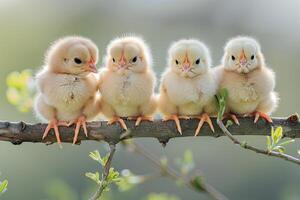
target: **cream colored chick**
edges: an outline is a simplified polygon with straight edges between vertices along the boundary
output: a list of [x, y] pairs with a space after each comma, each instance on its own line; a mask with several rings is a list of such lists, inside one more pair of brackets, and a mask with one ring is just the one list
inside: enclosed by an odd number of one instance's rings
[[53, 127], [58, 143], [61, 143], [58, 126], [76, 123], [75, 133], [73, 143], [76, 143], [80, 128], [82, 125], [85, 135], [87, 136], [86, 120], [90, 120], [98, 114], [99, 110], [99, 99], [96, 93], [98, 89], [97, 87], [98, 81], [97, 75], [92, 74], [97, 72], [96, 65], [98, 58], [98, 50], [96, 46], [91, 40], [80, 37], [66, 37], [56, 41], [49, 49], [46, 55], [44, 68], [36, 75], [37, 84], [39, 92], [35, 102], [35, 109], [38, 115], [49, 122], [49, 123], [43, 135], [43, 140]]
[[257, 41], [252, 38], [246, 37], [237, 37], [230, 40], [225, 46], [223, 59], [222, 61], [222, 65], [215, 69], [221, 78], [220, 87], [222, 88], [226, 88], [229, 93], [227, 111], [238, 125], [239, 123], [235, 115], [255, 115], [255, 124], [260, 116], [269, 122], [273, 122], [269, 116], [274, 111], [278, 104], [278, 99], [277, 94], [274, 90], [275, 84], [275, 75], [273, 71], [266, 66], [260, 46]]
[[154, 90], [156, 79], [151, 66], [152, 62], [149, 48], [148, 47], [143, 40], [137, 37], [122, 37], [111, 41], [107, 48], [105, 67], [100, 74], [100, 91], [102, 96], [101, 101], [101, 108], [103, 115], [109, 119], [108, 124], [119, 122], [124, 129], [128, 129], [122, 118], [136, 119], [136, 125], [137, 127], [142, 120], [148, 120], [152, 121], [152, 116], [156, 109], [156, 102], [154, 94]]
[[204, 122], [208, 123], [212, 131], [214, 131], [212, 123], [208, 114], [210, 114], [215, 111], [216, 107], [214, 103], [214, 96], [217, 90], [217, 84], [210, 68], [211, 60], [210, 54], [208, 48], [202, 43], [197, 40], [190, 39], [188, 40], [180, 40], [172, 44], [169, 50], [168, 61], [168, 67], [162, 76], [160, 88], [160, 93], [158, 101], [158, 108], [163, 115], [165, 120], [174, 120], [180, 134], [182, 134], [179, 118], [189, 119], [191, 117], [200, 119], [199, 125], [195, 132], [196, 136], [199, 132]]

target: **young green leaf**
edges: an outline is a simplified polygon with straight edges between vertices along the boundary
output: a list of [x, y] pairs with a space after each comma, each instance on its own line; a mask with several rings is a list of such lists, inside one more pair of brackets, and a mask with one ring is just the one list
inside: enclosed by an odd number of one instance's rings
[[100, 164], [102, 159], [100, 154], [98, 150], [96, 150], [94, 151], [89, 153], [89, 157], [98, 162], [99, 162]]
[[191, 185], [197, 190], [201, 192], [205, 190], [203, 186], [202, 179], [201, 177], [197, 176], [191, 180]]
[[0, 194], [4, 193], [7, 189], [8, 184], [8, 180], [3, 180], [5, 181], [0, 182]]
[[282, 142], [277, 145], [283, 146], [288, 144], [291, 143], [295, 142], [295, 140], [293, 139], [289, 139], [287, 140]]
[[101, 183], [99, 173], [98, 172], [92, 173], [93, 172], [88, 172], [84, 174], [86, 175], [85, 176], [89, 178], [95, 182], [99, 185]]

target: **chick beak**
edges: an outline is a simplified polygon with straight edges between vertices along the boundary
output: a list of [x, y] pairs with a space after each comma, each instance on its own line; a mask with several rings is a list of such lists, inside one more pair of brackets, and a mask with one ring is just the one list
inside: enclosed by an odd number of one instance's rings
[[88, 63], [87, 68], [86, 66], [85, 70], [90, 72], [97, 73], [97, 70], [96, 65], [93, 59], [91, 59]]
[[239, 57], [239, 61], [240, 65], [244, 66], [247, 62], [247, 60], [246, 56], [244, 52], [244, 51], [243, 49]]
[[190, 63], [188, 57], [187, 56], [187, 54], [183, 63], [183, 70], [185, 71], [189, 71], [190, 69]]
[[125, 59], [124, 54], [122, 54], [120, 60], [119, 58], [118, 64], [120, 68], [124, 68], [126, 65], [126, 57]]

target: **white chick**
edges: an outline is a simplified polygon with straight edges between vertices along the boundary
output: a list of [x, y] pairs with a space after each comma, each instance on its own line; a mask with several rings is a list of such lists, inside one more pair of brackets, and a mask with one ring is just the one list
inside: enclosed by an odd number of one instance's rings
[[72, 37], [67, 37], [57, 40], [49, 49], [45, 58], [45, 64], [43, 68], [36, 76], [37, 84], [39, 93], [35, 101], [35, 109], [37, 114], [42, 118], [50, 122], [49, 123], [43, 134], [43, 140], [53, 127], [58, 143], [61, 144], [61, 142], [58, 127], [60, 125], [71, 125], [72, 123], [76, 123], [76, 125], [73, 143], [76, 143], [80, 128], [82, 125], [85, 135], [87, 136], [86, 120], [90, 120], [98, 114], [100, 109], [99, 104], [99, 98], [97, 95], [97, 89], [98, 79], [95, 73], [97, 73], [96, 64], [98, 60], [98, 49], [94, 43], [90, 40], [82, 37]]
[[276, 92], [274, 92], [275, 82], [275, 75], [273, 71], [266, 66], [260, 46], [255, 39], [248, 37], [237, 37], [232, 39], [226, 44], [222, 61], [222, 65], [216, 68], [216, 72], [220, 78], [220, 88], [226, 88], [229, 93], [226, 112], [232, 117], [235, 123], [239, 124], [238, 120], [234, 114], [245, 116], [248, 115], [254, 115], [255, 117], [254, 122], [256, 123], [260, 116], [270, 123], [273, 121], [269, 116], [276, 108], [278, 104], [278, 96]]
[[197, 136], [204, 122], [208, 123], [212, 131], [214, 131], [212, 123], [208, 114], [212, 114], [216, 109], [214, 96], [217, 90], [217, 84], [211, 69], [211, 57], [208, 49], [204, 44], [197, 40], [191, 39], [187, 40], [183, 39], [172, 44], [168, 52], [168, 65], [166, 70], [163, 74], [161, 79], [160, 92], [158, 100], [158, 108], [163, 115], [165, 120], [174, 120], [179, 133], [182, 134], [179, 118], [189, 119], [191, 117], [200, 119], [198, 126], [195, 132]]
[[101, 108], [103, 115], [109, 119], [108, 124], [119, 122], [123, 129], [127, 130], [127, 126], [122, 118], [136, 119], [136, 127], [143, 120], [153, 121], [152, 116], [156, 109], [156, 102], [154, 93], [155, 83], [156, 82], [155, 75], [151, 67], [152, 61], [149, 48], [141, 38], [135, 37], [121, 37], [111, 41], [107, 48], [107, 52], [105, 64], [105, 68], [100, 73], [100, 83], [99, 87], [102, 96], [101, 101]]

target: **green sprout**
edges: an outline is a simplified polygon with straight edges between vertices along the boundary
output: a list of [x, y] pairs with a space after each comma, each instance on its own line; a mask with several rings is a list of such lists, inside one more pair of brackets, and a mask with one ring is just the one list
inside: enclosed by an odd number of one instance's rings
[[271, 131], [271, 136], [267, 136], [267, 147], [268, 151], [276, 151], [282, 153], [286, 152], [285, 151], [285, 147], [284, 146], [295, 141], [294, 139], [290, 139], [283, 141], [282, 140], [283, 134], [283, 130], [281, 126], [279, 127], [278, 127], [274, 130], [273, 126], [272, 128]]

